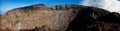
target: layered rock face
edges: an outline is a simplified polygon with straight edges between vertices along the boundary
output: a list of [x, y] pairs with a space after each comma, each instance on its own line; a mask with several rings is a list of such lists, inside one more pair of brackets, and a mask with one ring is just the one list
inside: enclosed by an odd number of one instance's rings
[[34, 5], [20, 8], [16, 8], [9, 11], [1, 15], [0, 27], [0, 31], [120, 31], [120, 14], [119, 14], [115, 12], [110, 12], [106, 10], [97, 8], [96, 7], [92, 7], [77, 5], [64, 5], [50, 6], [46, 6], [43, 4], [36, 4], [38, 5]]
[[35, 27], [39, 28], [43, 28], [38, 30], [41, 31], [65, 31], [67, 27], [72, 20], [77, 14], [78, 10], [77, 8], [73, 8], [63, 9], [59, 7], [63, 7], [61, 6], [53, 6], [49, 7], [51, 6], [46, 6], [39, 4], [36, 5], [30, 6], [21, 8], [17, 8], [9, 11], [6, 13], [2, 15], [1, 26], [2, 29], [6, 31], [5, 29], [9, 29], [13, 31], [17, 31], [21, 30], [22, 31], [26, 29], [26, 30], [29, 29], [34, 29]]

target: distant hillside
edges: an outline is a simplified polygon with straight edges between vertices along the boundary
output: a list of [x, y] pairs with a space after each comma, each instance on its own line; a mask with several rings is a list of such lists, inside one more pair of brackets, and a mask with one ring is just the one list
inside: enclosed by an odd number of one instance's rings
[[38, 4], [30, 6], [29, 6], [18, 8], [13, 9], [1, 15], [0, 27], [0, 31], [112, 31], [110, 30], [115, 31], [120, 31], [120, 14], [115, 12], [110, 12], [106, 10], [94, 7], [85, 6], [79, 5], [69, 4], [71, 5], [63, 5], [51, 6], [47, 6], [43, 4]]

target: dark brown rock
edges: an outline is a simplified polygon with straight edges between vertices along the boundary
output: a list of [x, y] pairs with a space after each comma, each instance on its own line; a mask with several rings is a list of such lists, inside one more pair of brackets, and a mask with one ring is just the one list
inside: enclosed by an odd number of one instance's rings
[[81, 11], [80, 10], [77, 16], [77, 17], [74, 18], [74, 19], [69, 25], [68, 29], [65, 31], [120, 31], [120, 14], [115, 12], [111, 13], [111, 12], [105, 10], [92, 7], [80, 7], [82, 8]]

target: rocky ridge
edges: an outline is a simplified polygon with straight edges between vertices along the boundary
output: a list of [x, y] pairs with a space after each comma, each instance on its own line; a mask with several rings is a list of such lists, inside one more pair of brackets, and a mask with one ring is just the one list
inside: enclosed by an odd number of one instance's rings
[[11, 10], [1, 15], [0, 27], [0, 31], [120, 31], [120, 14], [115, 12], [110, 12], [106, 10], [94, 7], [93, 7], [78, 5], [70, 4], [72, 5], [64, 5], [50, 6], [46, 6], [43, 4], [38, 4], [34, 5], [25, 7], [17, 8]]

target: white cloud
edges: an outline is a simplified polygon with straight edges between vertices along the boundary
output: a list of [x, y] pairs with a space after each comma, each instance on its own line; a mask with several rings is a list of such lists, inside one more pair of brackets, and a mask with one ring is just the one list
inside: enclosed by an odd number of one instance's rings
[[110, 11], [113, 12], [119, 12], [120, 14], [120, 2], [117, 0], [83, 0], [81, 3], [81, 5], [90, 6], [92, 6], [105, 9]]

